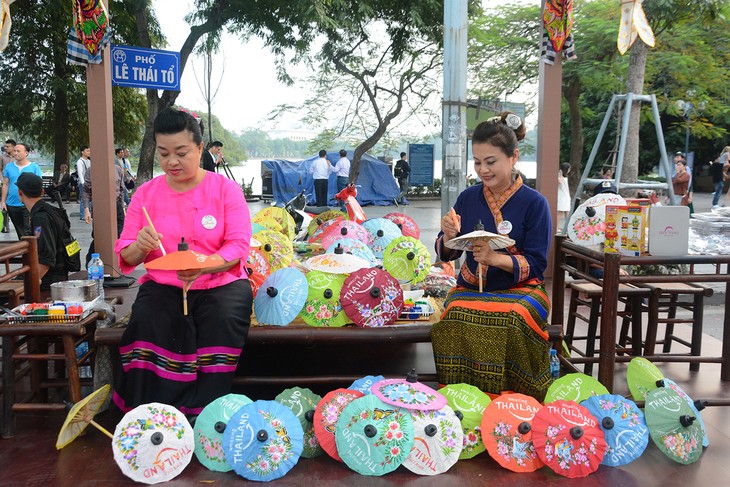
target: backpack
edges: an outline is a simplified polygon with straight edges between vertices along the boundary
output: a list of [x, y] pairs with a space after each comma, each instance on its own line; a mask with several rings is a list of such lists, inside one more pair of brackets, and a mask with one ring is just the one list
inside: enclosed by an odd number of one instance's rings
[[62, 256], [65, 269], [68, 273], [76, 272], [81, 270], [80, 247], [79, 243], [73, 236], [70, 231], [70, 222], [65, 210], [48, 205], [45, 208], [56, 224], [61, 229], [60, 234], [61, 238], [57, 244], [57, 254]]
[[77, 172], [74, 172], [70, 174], [69, 179], [69, 183], [70, 187], [77, 189], [80, 181], [79, 176]]
[[394, 174], [395, 178], [402, 178], [405, 176], [404, 171], [405, 173], [403, 165], [400, 160], [396, 163], [396, 165], [394, 170]]

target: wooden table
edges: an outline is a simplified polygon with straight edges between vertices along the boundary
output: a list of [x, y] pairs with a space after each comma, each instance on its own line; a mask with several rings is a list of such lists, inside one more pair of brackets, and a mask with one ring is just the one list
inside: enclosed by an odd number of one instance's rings
[[[656, 283], [697, 282], [705, 283], [718, 282], [726, 282], [722, 355], [718, 357], [678, 357], [658, 356], [646, 357], [650, 360], [661, 361], [721, 363], [721, 380], [730, 381], [730, 288], [730, 255], [641, 256], [637, 257], [626, 256], [615, 253], [605, 253], [595, 249], [577, 245], [564, 236], [556, 236], [554, 244], [554, 267], [556, 271], [553, 280], [551, 325], [563, 326], [564, 318], [565, 270], [577, 278], [585, 279], [602, 286], [602, 307], [598, 370], [598, 380], [612, 392], [614, 381], [614, 368], [617, 360], [615, 340], [619, 283]], [[639, 265], [664, 265], [689, 264], [690, 273], [678, 275], [644, 275], [638, 276], [620, 275], [620, 265]], [[604, 268], [604, 278], [600, 281], [587, 273], [587, 266], [593, 264]], [[712, 264], [715, 269], [715, 273], [699, 272], [696, 266], [700, 264]], [[578, 260], [576, 265], [566, 264], [566, 256], [571, 256]], [[631, 357], [619, 357], [620, 361], [629, 360]]]

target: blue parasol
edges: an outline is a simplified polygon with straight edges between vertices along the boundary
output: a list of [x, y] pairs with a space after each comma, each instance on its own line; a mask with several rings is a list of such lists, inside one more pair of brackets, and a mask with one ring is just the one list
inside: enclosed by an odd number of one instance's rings
[[382, 259], [384, 250], [391, 241], [403, 235], [401, 230], [394, 222], [389, 219], [383, 218], [374, 218], [365, 221], [361, 224], [367, 230], [371, 237], [368, 243], [373, 252], [376, 257]]
[[364, 259], [369, 262], [372, 267], [378, 264], [377, 258], [369, 247], [363, 241], [352, 238], [342, 238], [332, 243], [327, 249], [327, 253], [331, 254], [336, 253], [336, 249], [340, 247], [344, 253], [350, 254]]
[[300, 422], [289, 408], [275, 401], [264, 401], [260, 400], [243, 406], [232, 416], [224, 433], [223, 448], [227, 461], [236, 473], [249, 480], [262, 481], [270, 481], [284, 476], [298, 461], [303, 449], [303, 432]]
[[354, 381], [347, 389], [351, 390], [355, 390], [360, 392], [364, 394], [371, 394], [371, 387], [377, 383], [385, 379], [382, 375], [374, 376], [368, 375]]
[[648, 445], [649, 433], [643, 413], [634, 402], [619, 395], [604, 394], [587, 398], [581, 404], [599, 421], [607, 446], [602, 464], [613, 467], [625, 465], [640, 457]]
[[284, 268], [274, 272], [266, 278], [254, 300], [254, 311], [257, 321], [262, 324], [285, 326], [295, 319], [303, 307], [308, 295], [308, 286], [306, 276], [299, 270], [292, 268]]

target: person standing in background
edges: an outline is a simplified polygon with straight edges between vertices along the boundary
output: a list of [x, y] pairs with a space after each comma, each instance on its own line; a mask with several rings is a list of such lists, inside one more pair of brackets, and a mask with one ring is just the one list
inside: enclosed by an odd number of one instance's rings
[[129, 205], [131, 191], [135, 188], [136, 184], [136, 178], [133, 174], [130, 159], [130, 153], [129, 149], [125, 147], [123, 150], [123, 158], [122, 158], [124, 174], [125, 198], [125, 205]]
[[[16, 141], [12, 139], [7, 139], [3, 147], [3, 152], [0, 158], [0, 174], [4, 173], [5, 166], [9, 163], [14, 159], [14, 152]], [[1, 232], [4, 233], [9, 233], [8, 222], [8, 215], [6, 210], [2, 208], [2, 219], [3, 217]], [[2, 184], [2, 178], [0, 178], [0, 191]]]
[[406, 197], [409, 187], [410, 166], [406, 158], [407, 154], [404, 152], [400, 152], [400, 161], [397, 161], [394, 170], [394, 175], [398, 181], [400, 192], [396, 200], [396, 204], [407, 205], [409, 204]]
[[14, 226], [19, 239], [24, 236], [32, 235], [30, 230], [29, 211], [21, 201], [18, 195], [18, 188], [16, 183], [21, 173], [26, 172], [30, 172], [40, 177], [43, 176], [40, 167], [27, 159], [29, 153], [31, 149], [29, 145], [24, 143], [16, 143], [14, 153], [14, 161], [8, 163], [3, 172], [3, 178], [2, 199], [1, 203], [2, 209], [7, 211], [10, 218]]
[[569, 217], [571, 208], [571, 200], [568, 179], [568, 175], [571, 171], [571, 167], [569, 163], [561, 163], [558, 175], [558, 197], [557, 201], [558, 221], [558, 234], [562, 233], [565, 223]]
[[83, 145], [80, 149], [81, 155], [76, 164], [76, 172], [79, 183], [78, 182], [79, 207], [80, 215], [78, 220], [84, 221], [84, 202], [82, 194], [83, 194], [83, 187], [87, 170], [91, 168], [90, 154], [91, 152], [89, 146]]
[[207, 150], [203, 153], [202, 162], [202, 168], [208, 171], [216, 172], [216, 169], [223, 159], [221, 151], [223, 143], [219, 141], [212, 141], [209, 145]]
[[[347, 187], [351, 163], [347, 157], [347, 151], [342, 148], [339, 152], [340, 158], [335, 165], [333, 170], [337, 177], [337, 191], [338, 193]], [[342, 212], [346, 212], [344, 200], [340, 200], [340, 209]]]
[[686, 160], [676, 155], [674, 159], [676, 172], [672, 180], [674, 194], [681, 199], [679, 204], [683, 206], [690, 206], [692, 199], [692, 194], [689, 189], [690, 183], [690, 176], [686, 169]]
[[715, 160], [710, 162], [709, 172], [712, 179], [713, 187], [714, 193], [713, 191], [712, 209], [716, 209], [719, 208], [719, 201], [721, 196], [722, 196], [724, 184], [723, 167], [724, 163], [727, 162], [728, 157], [728, 153], [730, 153], [730, 146], [724, 148], [722, 153]]
[[316, 206], [327, 206], [328, 202], [328, 178], [333, 169], [330, 162], [326, 158], [327, 153], [326, 150], [319, 150], [319, 158], [312, 163], [310, 170], [313, 176], [316, 201]]

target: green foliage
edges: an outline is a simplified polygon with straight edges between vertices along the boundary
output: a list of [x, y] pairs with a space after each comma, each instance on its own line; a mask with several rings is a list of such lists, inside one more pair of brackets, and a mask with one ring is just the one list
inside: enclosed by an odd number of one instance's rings
[[[238, 136], [224, 128], [217, 117], [213, 115], [211, 122], [214, 135], [214, 139], [223, 143], [223, 148], [222, 152], [225, 160], [231, 165], [236, 165], [248, 159], [248, 154], [245, 147]], [[186, 108], [186, 110], [196, 113], [201, 119], [206, 131], [208, 126], [208, 116], [201, 110], [195, 110]], [[205, 132], [203, 139], [208, 143], [212, 142]]]
[[[72, 24], [70, 3], [64, 2], [47, 2], [39, 0], [28, 0], [12, 5], [13, 24], [9, 44], [0, 59], [0, 114], [0, 127], [15, 138], [29, 141], [42, 150], [51, 153], [56, 166], [77, 158], [79, 145], [88, 143], [88, 124], [85, 68], [65, 64], [68, 29]], [[115, 136], [115, 144], [133, 146], [139, 142], [146, 111], [144, 99], [139, 91], [114, 88], [113, 93]], [[113, 2], [112, 7], [117, 32], [116, 42], [134, 43], [129, 36], [136, 31], [133, 17], [125, 15], [124, 2]]]

